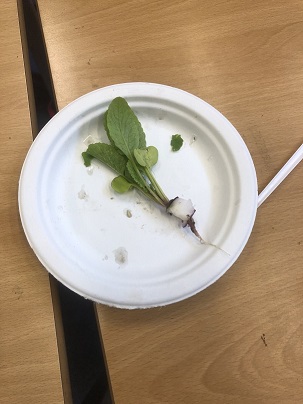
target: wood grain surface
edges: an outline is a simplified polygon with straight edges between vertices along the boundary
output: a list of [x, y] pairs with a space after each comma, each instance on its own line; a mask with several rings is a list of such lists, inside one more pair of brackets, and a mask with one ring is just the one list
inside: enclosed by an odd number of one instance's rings
[[7, 1], [0, 4], [0, 94], [0, 134], [2, 163], [0, 169], [1, 205], [1, 222], [0, 265], [1, 269], [0, 288], [0, 403], [62, 403], [63, 400], [56, 334], [49, 278], [46, 271], [38, 262], [27, 242], [19, 218], [17, 198], [19, 176], [23, 161], [32, 141], [32, 131], [29, 110], [17, 8], [17, 2]]
[[[102, 86], [129, 81], [142, 81], [162, 83], [181, 88], [201, 97], [222, 112], [241, 133], [253, 157], [261, 191], [303, 141], [303, 2], [299, 0], [212, 1], [148, 1], [38, 0], [57, 101], [60, 108], [85, 93]], [[101, 306], [96, 306], [115, 404], [199, 403], [301, 403], [303, 399], [303, 190], [303, 167], [302, 162], [257, 212], [257, 218], [250, 240], [236, 264], [218, 281], [206, 290], [187, 300], [167, 307], [138, 311], [126, 311]]]

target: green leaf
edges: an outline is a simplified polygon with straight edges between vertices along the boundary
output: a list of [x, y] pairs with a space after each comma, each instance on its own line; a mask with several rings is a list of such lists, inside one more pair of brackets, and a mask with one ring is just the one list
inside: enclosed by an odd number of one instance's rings
[[141, 125], [138, 119], [126, 101], [126, 100], [121, 97], [117, 97], [110, 104], [106, 117], [106, 123], [110, 138], [117, 148], [123, 152], [128, 159], [132, 159], [134, 149], [139, 148], [146, 147], [145, 135]]
[[103, 125], [106, 132], [108, 138], [111, 144], [114, 145], [114, 144], [110, 136], [110, 135], [107, 123], [107, 116], [108, 112], [107, 110], [104, 114], [103, 121]]
[[157, 148], [153, 146], [150, 146], [145, 149], [135, 149], [134, 152], [134, 156], [137, 162], [140, 166], [150, 168], [157, 163], [158, 159], [158, 152]]
[[127, 158], [123, 155], [120, 154], [119, 150], [117, 150], [115, 146], [103, 143], [97, 143], [89, 145], [86, 153], [92, 156], [100, 161], [105, 164], [119, 174], [124, 175], [126, 167], [127, 162]]
[[139, 144], [138, 148], [142, 149], [146, 148], [146, 139], [145, 134], [143, 130], [142, 126], [137, 117], [136, 117], [139, 124], [138, 126], [139, 140]]
[[183, 144], [183, 140], [181, 136], [182, 135], [176, 134], [172, 136], [170, 146], [171, 144], [172, 150], [173, 151], [179, 151]]
[[[90, 165], [92, 158], [95, 158], [115, 171], [119, 176], [113, 180], [113, 188], [120, 192], [125, 192], [132, 187], [136, 188], [148, 198], [161, 205], [164, 206], [169, 202], [167, 198], [153, 176], [150, 169], [158, 161], [158, 152], [156, 148], [152, 146], [146, 147], [145, 135], [141, 125], [136, 116], [129, 106], [125, 99], [118, 97], [112, 101], [104, 115], [103, 124], [109, 140], [111, 144], [97, 143], [88, 146], [87, 151], [83, 153], [83, 157], [85, 165]], [[137, 161], [134, 155], [136, 149]], [[141, 166], [138, 161], [142, 164]]]
[[87, 152], [83, 152], [82, 155], [84, 161], [84, 165], [87, 167], [89, 167], [91, 164], [91, 162], [94, 157], [91, 155], [86, 151]]
[[121, 194], [126, 192], [133, 188], [133, 185], [129, 182], [128, 182], [126, 178], [122, 176], [118, 176], [113, 179], [111, 183], [111, 186], [116, 192], [121, 193]]
[[[112, 139], [110, 135], [110, 134], [107, 123], [107, 117], [108, 111], [109, 110], [105, 111], [103, 119], [103, 125], [106, 132], [108, 138], [110, 142], [114, 147], [115, 145], [115, 144]], [[121, 153], [124, 154], [118, 149], [121, 155]]]

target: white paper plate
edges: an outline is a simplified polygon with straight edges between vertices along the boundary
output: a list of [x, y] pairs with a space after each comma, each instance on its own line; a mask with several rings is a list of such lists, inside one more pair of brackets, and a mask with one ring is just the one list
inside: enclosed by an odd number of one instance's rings
[[[109, 305], [125, 308], [144, 308], [169, 304], [193, 295], [210, 285], [225, 273], [239, 256], [249, 238], [255, 219], [257, 204], [257, 184], [254, 166], [246, 145], [232, 124], [215, 109], [197, 97], [176, 88], [150, 83], [126, 83], [96, 90], [76, 100], [62, 110], [43, 128], [30, 149], [22, 170], [19, 187], [19, 206], [22, 223], [29, 243], [46, 269], [66, 286], [84, 297]], [[198, 230], [205, 239], [227, 251], [229, 255], [213, 247], [202, 245], [189, 230], [182, 228], [179, 222], [134, 191], [123, 195], [116, 194], [109, 186], [115, 174], [97, 162], [90, 168], [84, 167], [81, 155], [89, 143], [106, 140], [102, 118], [110, 102], [117, 96], [125, 97], [141, 122], [145, 131], [148, 145], [155, 145], [159, 151], [159, 161], [153, 171], [158, 181], [169, 198], [178, 196], [193, 200], [196, 210], [195, 219]], [[171, 135], [181, 134], [185, 142], [180, 151], [172, 153], [170, 145]]]

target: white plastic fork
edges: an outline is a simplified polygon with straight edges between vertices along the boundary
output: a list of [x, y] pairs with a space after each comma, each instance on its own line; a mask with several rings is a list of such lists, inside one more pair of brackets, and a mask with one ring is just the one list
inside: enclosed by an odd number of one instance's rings
[[268, 197], [281, 183], [299, 163], [303, 158], [303, 143], [292, 156], [275, 176], [258, 196], [258, 208]]

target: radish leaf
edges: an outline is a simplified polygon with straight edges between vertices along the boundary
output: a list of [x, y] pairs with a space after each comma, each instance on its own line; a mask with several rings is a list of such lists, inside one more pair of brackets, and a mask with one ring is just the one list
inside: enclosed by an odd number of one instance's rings
[[132, 184], [125, 179], [125, 177], [121, 176], [117, 176], [119, 177], [116, 177], [112, 180], [111, 185], [114, 190], [119, 193], [124, 193], [128, 191], [133, 188], [133, 184]]
[[147, 188], [147, 184], [146, 184], [141, 172], [133, 166], [133, 164], [129, 161], [128, 160], [126, 167], [126, 178], [129, 180], [131, 178], [133, 182], [139, 186], [140, 188], [145, 189]]
[[87, 154], [94, 157], [100, 161], [105, 164], [119, 174], [124, 175], [126, 167], [127, 162], [127, 158], [119, 152], [116, 147], [108, 144], [102, 143], [89, 144], [85, 157], [87, 162]]
[[129, 106], [125, 99], [117, 97], [110, 104], [106, 117], [106, 127], [110, 134], [110, 140], [114, 143], [117, 148], [121, 150], [128, 159], [132, 159], [134, 149], [141, 147], [146, 147], [145, 140], [145, 135], [139, 120]]
[[153, 146], [150, 146], [145, 149], [135, 149], [134, 151], [134, 155], [137, 162], [140, 166], [150, 168], [156, 164], [158, 160], [158, 152], [157, 148]]

